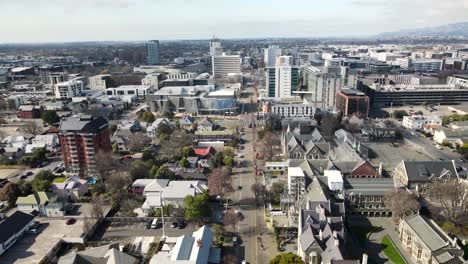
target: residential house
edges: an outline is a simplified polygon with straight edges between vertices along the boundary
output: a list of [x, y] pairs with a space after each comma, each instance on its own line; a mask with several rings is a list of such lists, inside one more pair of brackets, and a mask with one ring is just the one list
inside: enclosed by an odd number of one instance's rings
[[119, 244], [118, 243], [114, 244], [110, 244], [94, 248], [92, 248], [80, 251], [74, 251], [63, 256], [58, 259], [58, 264], [76, 264], [80, 263], [93, 264], [135, 264], [140, 263], [138, 259], [126, 253], [119, 250]]
[[444, 180], [452, 178], [459, 178], [455, 162], [453, 161], [401, 161], [394, 169], [392, 178], [410, 189], [415, 190], [423, 194], [427, 189], [430, 182], [440, 180]]
[[221, 248], [213, 247], [213, 231], [208, 226], [204, 225], [191, 235], [185, 235], [178, 237], [167, 237], [165, 240], [161, 250], [152, 257], [149, 263], [154, 264], [216, 264], [220, 263]]
[[60, 217], [65, 215], [65, 211], [64, 208], [63, 203], [59, 201], [57, 195], [49, 192], [36, 192], [32, 194], [24, 197], [18, 197], [16, 203], [18, 210], [26, 213], [30, 213], [34, 211], [38, 211], [40, 216], [49, 217]]
[[17, 116], [18, 118], [27, 119], [37, 119], [41, 118], [42, 110], [43, 110], [42, 106], [38, 105], [21, 105], [20, 107], [19, 105], [17, 112]]
[[21, 238], [21, 237], [34, 223], [34, 216], [20, 211], [15, 211], [11, 216], [7, 217], [4, 221], [0, 222], [0, 255], [1, 255], [12, 246], [17, 240]]
[[197, 131], [213, 131], [214, 129], [214, 123], [207, 117], [206, 117], [199, 122], [198, 121], [197, 127]]
[[418, 214], [407, 217], [401, 220], [399, 226], [399, 236], [402, 246], [411, 257], [412, 262], [424, 264], [440, 264], [445, 263], [449, 264], [466, 263], [463, 259], [463, 250], [458, 245], [456, 239], [449, 236], [432, 220]]
[[194, 152], [197, 157], [204, 158], [212, 158], [216, 154], [216, 150], [212, 147], [207, 147], [209, 148], [196, 148], [195, 147]]
[[170, 120], [166, 118], [157, 118], [152, 124], [148, 126], [146, 130], [147, 134], [148, 137], [153, 138], [157, 137], [157, 129], [162, 125], [166, 125], [172, 128], [173, 126], [170, 122]]
[[163, 187], [167, 186], [169, 180], [161, 179], [156, 179], [158, 180], [152, 179], [136, 179], [132, 184], [130, 188], [130, 190], [134, 193], [138, 194], [143, 195], [144, 193], [145, 188], [151, 184], [155, 184], [153, 185], [159, 189], [156, 190], [161, 191]]
[[4, 148], [0, 148], [0, 155], [11, 160], [16, 160], [20, 158], [21, 158], [24, 153], [23, 149], [22, 148], [14, 147], [2, 147]]
[[441, 144], [445, 142], [448, 143], [453, 144], [460, 140], [468, 139], [468, 130], [463, 130], [459, 129], [457, 130], [453, 130], [445, 128], [441, 128], [443, 129], [435, 130], [434, 133], [433, 140], [438, 143]]
[[68, 178], [62, 183], [51, 183], [51, 189], [53, 193], [57, 194], [58, 198], [65, 201], [75, 201], [85, 196], [88, 192], [88, 183], [86, 179], [81, 179], [77, 174]]
[[47, 134], [43, 135], [37, 135], [32, 139], [31, 143], [34, 144], [44, 144], [48, 149], [52, 149], [59, 145], [59, 141], [58, 136], [57, 134]]
[[181, 128], [189, 131], [193, 131], [195, 128], [195, 118], [189, 115], [184, 115], [180, 118], [179, 123], [179, 124]]

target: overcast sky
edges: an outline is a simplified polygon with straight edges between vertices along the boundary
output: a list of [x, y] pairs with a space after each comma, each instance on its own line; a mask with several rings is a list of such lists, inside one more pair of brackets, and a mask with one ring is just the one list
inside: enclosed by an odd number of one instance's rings
[[214, 35], [223, 38], [278, 37], [328, 37], [365, 36], [403, 29], [440, 25], [450, 23], [468, 21], [468, 0], [245, 0], [0, 0], [1, 19], [0, 28], [0, 43], [27, 42], [62, 42], [77, 41], [171, 39], [207, 39]]

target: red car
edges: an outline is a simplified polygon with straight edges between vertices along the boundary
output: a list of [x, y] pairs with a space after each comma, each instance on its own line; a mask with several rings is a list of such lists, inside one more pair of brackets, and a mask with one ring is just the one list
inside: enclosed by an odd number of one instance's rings
[[66, 221], [66, 225], [71, 225], [75, 223], [76, 221], [76, 219], [74, 218], [70, 218]]

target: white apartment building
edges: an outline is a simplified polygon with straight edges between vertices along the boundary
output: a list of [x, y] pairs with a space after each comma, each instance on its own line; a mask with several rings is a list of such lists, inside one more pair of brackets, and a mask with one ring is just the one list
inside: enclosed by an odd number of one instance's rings
[[408, 129], [422, 129], [426, 125], [442, 125], [442, 120], [436, 117], [431, 117], [419, 115], [413, 115], [411, 116], [404, 116], [403, 119], [402, 126]]
[[99, 74], [101, 75], [92, 76], [88, 78], [89, 86], [91, 90], [103, 90], [107, 89], [107, 84], [110, 80], [110, 76], [112, 75], [106, 74]]
[[166, 75], [167, 79], [171, 80], [176, 79], [178, 80], [193, 79], [198, 77], [198, 75], [197, 73], [189, 72], [173, 72], [175, 73], [170, 73]]
[[315, 107], [311, 104], [272, 104], [270, 112], [277, 115], [278, 115], [282, 118], [289, 117], [313, 117], [315, 113]]
[[305, 193], [305, 175], [301, 167], [289, 167], [288, 170], [288, 193], [293, 197], [297, 198]]
[[70, 99], [73, 97], [79, 96], [83, 91], [84, 90], [84, 86], [83, 82], [75, 79], [73, 79], [68, 81], [64, 82], [57, 83], [54, 88], [55, 96], [56, 98], [61, 99]]
[[267, 68], [266, 73], [266, 85], [268, 97], [277, 98], [287, 98], [293, 96], [293, 91], [297, 91], [299, 86], [299, 81], [300, 75], [298, 67], [292, 65], [293, 58], [290, 56], [278, 56], [276, 62], [276, 66]]
[[212, 59], [212, 68], [213, 76], [216, 78], [226, 79], [229, 75], [230, 74], [239, 74], [241, 73], [240, 62], [240, 56], [238, 55], [222, 55], [218, 56], [213, 56]]
[[264, 59], [265, 67], [273, 67], [275, 66], [277, 57], [281, 56], [282, 55], [282, 51], [278, 45], [270, 45], [269, 47], [265, 49], [264, 54]]
[[447, 84], [450, 84], [459, 85], [459, 86], [468, 88], [468, 75], [466, 74], [464, 75], [459, 75], [449, 76], [447, 80]]
[[133, 96], [145, 96], [149, 94], [153, 89], [153, 86], [147, 85], [125, 85], [115, 88], [110, 88], [106, 89], [106, 94], [111, 96], [113, 95], [128, 96], [126, 95]]

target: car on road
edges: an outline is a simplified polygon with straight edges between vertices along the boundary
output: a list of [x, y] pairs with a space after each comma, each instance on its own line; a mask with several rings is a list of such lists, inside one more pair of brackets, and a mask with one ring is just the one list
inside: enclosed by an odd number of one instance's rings
[[171, 228], [178, 228], [178, 225], [177, 221], [173, 221], [171, 224]]
[[74, 218], [69, 218], [68, 220], [67, 218], [66, 225], [74, 225], [72, 224], [76, 223], [76, 219]]
[[145, 228], [148, 229], [152, 228], [151, 227], [152, 222], [150, 221], [148, 222], [146, 222]]
[[436, 148], [440, 150], [444, 149], [439, 145], [435, 145]]
[[237, 188], [238, 190], [242, 190], [242, 186], [239, 185]]
[[154, 218], [151, 224], [151, 229], [156, 229], [159, 225], [159, 223], [158, 218]]
[[29, 171], [25, 173], [26, 176], [30, 176], [34, 174], [33, 173], [32, 171]]
[[186, 224], [184, 220], [179, 218], [179, 219], [176, 220], [177, 224], [177, 229], [183, 229], [186, 225]]
[[19, 178], [22, 180], [27, 178], [27, 176], [25, 175], [21, 175]]

